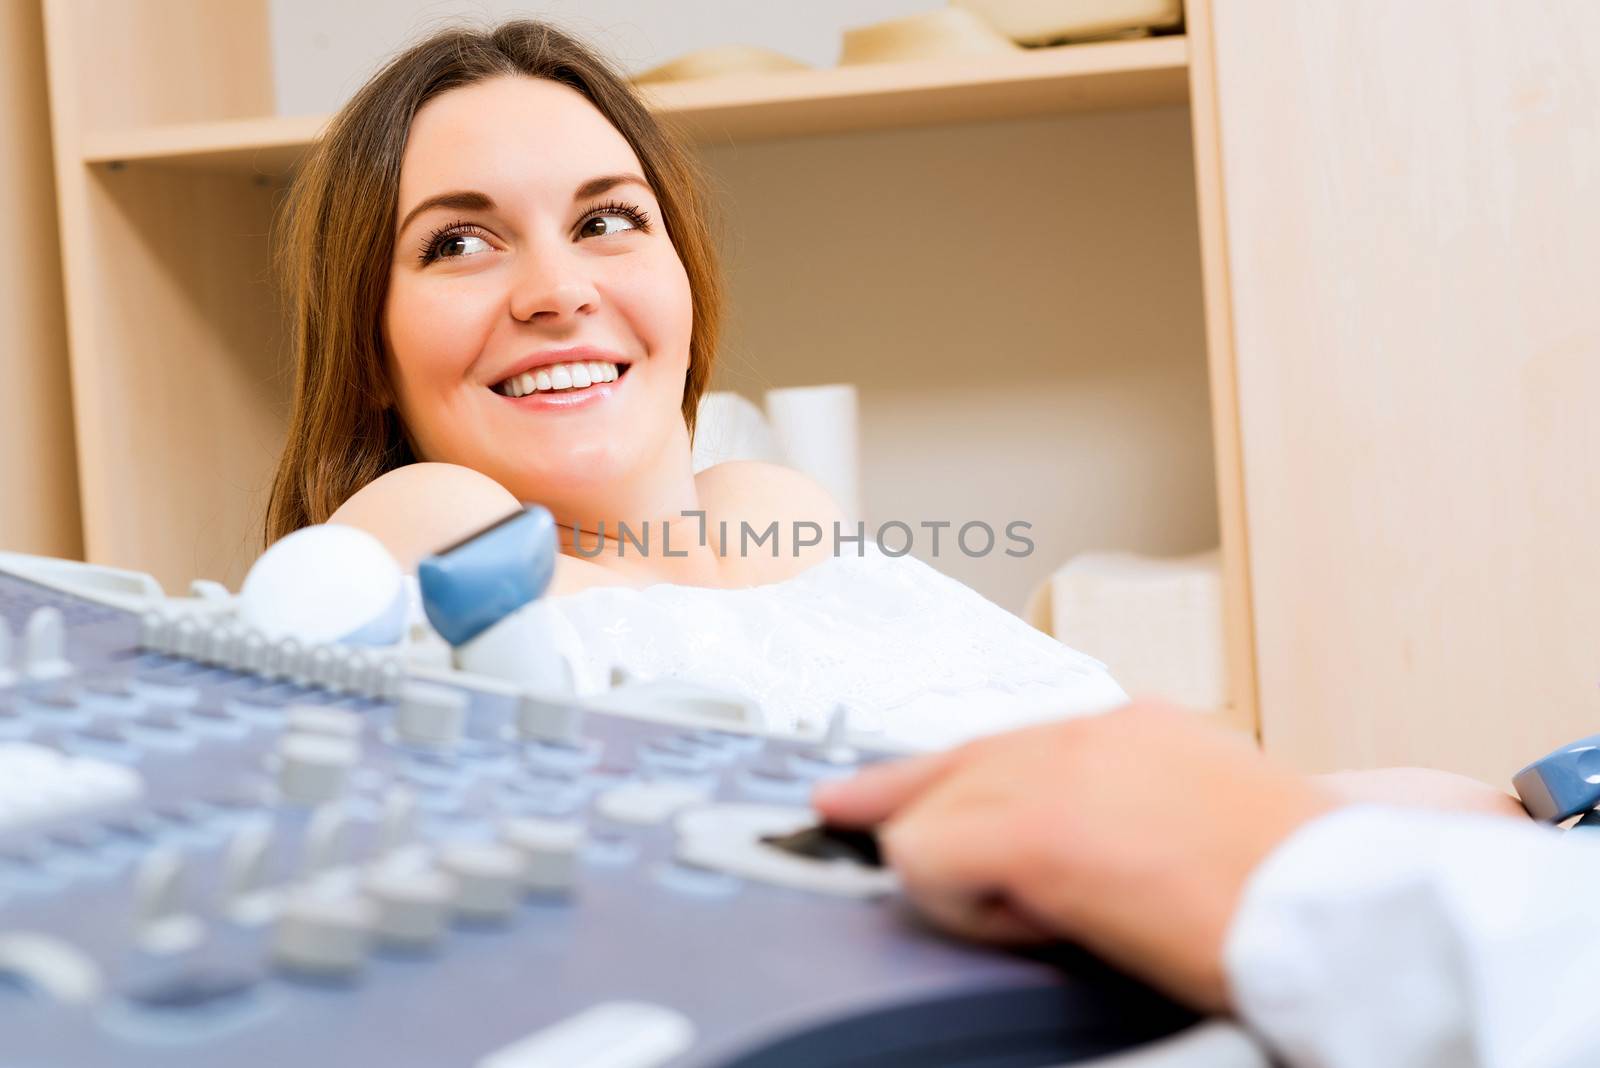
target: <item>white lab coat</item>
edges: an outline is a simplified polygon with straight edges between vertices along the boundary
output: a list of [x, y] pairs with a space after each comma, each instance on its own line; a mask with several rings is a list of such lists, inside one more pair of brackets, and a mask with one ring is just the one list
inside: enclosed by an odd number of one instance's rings
[[1566, 834], [1532, 824], [1490, 817], [1364, 805], [1334, 811], [1301, 828], [1276, 850], [1250, 879], [1225, 945], [1225, 967], [1240, 1017], [1294, 1068], [1596, 1068], [1600, 1057], [1600, 832]]

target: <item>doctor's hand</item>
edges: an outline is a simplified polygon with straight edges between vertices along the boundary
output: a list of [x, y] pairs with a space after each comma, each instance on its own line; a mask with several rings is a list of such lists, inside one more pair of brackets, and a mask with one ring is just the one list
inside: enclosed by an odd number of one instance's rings
[[813, 803], [827, 822], [844, 828], [878, 828], [882, 848], [912, 902], [937, 924], [964, 936], [1008, 945], [1068, 939], [1188, 1004], [1210, 1011], [1226, 1011], [1229, 1000], [1222, 962], [1223, 943], [1246, 881], [1261, 861], [1295, 829], [1338, 804], [1332, 794], [1266, 760], [1248, 741], [1197, 721], [1195, 714], [1157, 703], [1137, 703], [1111, 713], [1043, 725], [975, 741], [950, 751], [870, 768], [853, 779], [819, 787]]

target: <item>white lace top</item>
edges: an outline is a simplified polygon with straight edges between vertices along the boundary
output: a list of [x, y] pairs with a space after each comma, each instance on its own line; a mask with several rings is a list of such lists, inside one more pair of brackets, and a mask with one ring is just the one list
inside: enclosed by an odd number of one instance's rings
[[547, 600], [556, 618], [558, 644], [572, 666], [580, 695], [604, 691], [615, 665], [637, 679], [672, 678], [734, 692], [759, 701], [771, 730], [820, 730], [837, 703], [848, 705], [854, 730], [880, 732], [884, 743], [927, 749], [1032, 721], [1107, 709], [1128, 699], [1102, 663], [1059, 643], [964, 585], [912, 556], [891, 557], [866, 544], [862, 555], [834, 556], [784, 581], [736, 590], [660, 583], [640, 589], [602, 585]]

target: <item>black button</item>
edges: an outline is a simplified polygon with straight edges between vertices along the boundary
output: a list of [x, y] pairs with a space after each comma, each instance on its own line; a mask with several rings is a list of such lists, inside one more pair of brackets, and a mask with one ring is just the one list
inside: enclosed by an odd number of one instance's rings
[[785, 835], [764, 836], [760, 841], [790, 854], [825, 861], [846, 860], [874, 868], [883, 868], [883, 859], [877, 838], [873, 832], [818, 825]]

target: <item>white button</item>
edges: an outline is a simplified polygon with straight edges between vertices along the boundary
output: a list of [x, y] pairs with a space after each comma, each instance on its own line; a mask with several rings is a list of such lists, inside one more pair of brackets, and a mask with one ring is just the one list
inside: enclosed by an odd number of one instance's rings
[[825, 729], [821, 745], [807, 755], [826, 764], [847, 765], [858, 763], [861, 754], [850, 745], [850, 723], [848, 706], [837, 704], [831, 714]]
[[358, 897], [308, 889], [297, 894], [287, 902], [275, 926], [272, 950], [273, 962], [286, 970], [320, 976], [350, 975], [361, 967], [367, 956], [370, 934], [376, 918], [374, 906]]
[[693, 1024], [685, 1015], [667, 1008], [643, 1002], [611, 1002], [599, 1004], [559, 1023], [543, 1029], [479, 1060], [474, 1068], [570, 1068], [579, 1064], [591, 1068], [658, 1068], [691, 1049], [695, 1035]]
[[200, 639], [199, 624], [192, 618], [185, 616], [180, 618], [174, 623], [172, 645], [172, 651], [174, 655], [185, 658], [192, 658], [197, 651]]
[[13, 638], [9, 624], [5, 618], [0, 617], [0, 690], [13, 686], [16, 681], [16, 674], [13, 668]]
[[141, 929], [177, 914], [181, 902], [184, 861], [182, 855], [174, 850], [160, 850], [147, 856], [141, 864], [136, 877], [134, 891], [136, 923]]
[[518, 733], [524, 740], [566, 742], [577, 742], [580, 738], [584, 713], [582, 708], [574, 704], [572, 700], [555, 697], [545, 697], [526, 691], [519, 700], [516, 717]]
[[371, 653], [361, 649], [353, 648], [347, 651], [345, 669], [345, 689], [353, 693], [368, 697], [376, 696], [376, 667]]
[[29, 679], [44, 680], [60, 678], [72, 674], [74, 667], [65, 659], [65, 626], [62, 614], [57, 608], [47, 606], [34, 611], [26, 622], [24, 631], [22, 664], [23, 672]]
[[299, 641], [292, 637], [284, 637], [275, 641], [269, 641], [265, 654], [266, 669], [265, 673], [271, 677], [283, 679], [292, 679], [300, 667], [302, 647]]
[[405, 685], [394, 713], [394, 728], [402, 741], [422, 746], [443, 747], [455, 744], [461, 737], [468, 705], [467, 696], [460, 691], [441, 686], [413, 682]]
[[152, 610], [142, 614], [140, 628], [140, 648], [155, 651], [162, 651], [171, 629], [170, 622], [163, 612]]
[[260, 674], [264, 672], [266, 661], [267, 642], [262, 634], [252, 628], [245, 628], [239, 643], [235, 666], [255, 674]]
[[396, 787], [387, 791], [384, 796], [377, 848], [380, 853], [388, 853], [405, 845], [416, 834], [416, 815], [417, 807], [415, 794], [408, 789]]
[[281, 762], [278, 775], [279, 787], [285, 798], [293, 804], [315, 805], [337, 798], [343, 790], [348, 773], [359, 761], [359, 748], [349, 739], [317, 734], [289, 734], [281, 740], [278, 753]]
[[311, 819], [306, 831], [303, 872], [307, 876], [313, 876], [343, 862], [349, 850], [349, 817], [338, 804], [325, 804], [318, 807]]
[[513, 914], [521, 895], [522, 877], [526, 862], [522, 854], [512, 848], [488, 843], [454, 843], [440, 853], [439, 866], [456, 881], [455, 911], [461, 916], [475, 920], [502, 920]]
[[334, 692], [345, 693], [355, 692], [351, 682], [351, 661], [352, 651], [348, 646], [336, 645], [323, 646], [314, 672], [317, 683]]
[[242, 828], [234, 835], [227, 847], [223, 860], [222, 895], [225, 902], [233, 904], [263, 889], [267, 881], [267, 863], [272, 842], [272, 828], [268, 825], [260, 824]]
[[576, 880], [577, 861], [586, 836], [584, 829], [580, 824], [568, 821], [551, 821], [524, 818], [507, 821], [501, 828], [501, 839], [524, 856], [526, 863], [523, 875], [523, 885], [530, 891], [543, 894], [564, 894], [570, 892]]
[[436, 943], [444, 933], [456, 894], [456, 881], [439, 870], [396, 863], [379, 865], [363, 880], [363, 889], [376, 905], [375, 933], [385, 943], [408, 948], [422, 948]]
[[14, 976], [59, 1002], [71, 1004], [87, 1004], [98, 998], [104, 979], [98, 967], [92, 959], [74, 947], [52, 936], [28, 931], [9, 931], [0, 934], [0, 976]]
[[600, 794], [596, 802], [596, 811], [606, 818], [623, 823], [645, 825], [660, 823], [684, 808], [705, 802], [709, 796], [708, 790], [703, 787], [665, 781], [628, 783]]
[[227, 623], [212, 623], [201, 631], [196, 658], [203, 663], [210, 665], [223, 665], [231, 658], [232, 647], [237, 643], [237, 635], [232, 625]]
[[405, 679], [402, 663], [394, 655], [380, 653], [376, 671], [375, 696], [390, 700], [397, 699], [402, 691]]
[[308, 705], [299, 705], [288, 708], [286, 728], [291, 731], [351, 739], [360, 738], [363, 726], [363, 717], [347, 710]]
[[143, 791], [143, 781], [137, 773], [122, 766], [87, 758], [68, 758], [53, 749], [28, 743], [0, 743], [0, 832], [11, 831], [38, 819], [52, 819], [118, 804], [137, 798]]

